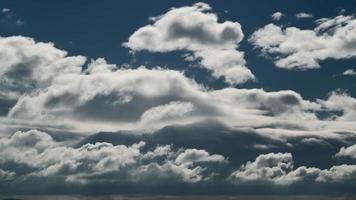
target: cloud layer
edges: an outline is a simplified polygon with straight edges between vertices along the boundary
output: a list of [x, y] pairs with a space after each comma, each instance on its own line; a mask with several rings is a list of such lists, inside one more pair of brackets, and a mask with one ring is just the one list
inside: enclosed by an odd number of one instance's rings
[[[254, 161], [249, 161], [236, 170], [238, 166], [222, 155], [211, 153], [204, 149], [184, 148], [166, 144], [162, 145], [157, 144], [153, 147], [148, 146], [142, 141], [128, 145], [121, 144], [117, 145], [105, 142], [88, 143], [75, 147], [55, 140], [47, 133], [35, 130], [22, 132], [18, 131], [9, 137], [0, 139], [0, 186], [7, 192], [27, 193], [58, 192], [72, 192], [78, 190], [86, 190], [94, 186], [98, 188], [109, 185], [122, 188], [133, 187], [132, 191], [137, 192], [145, 191], [145, 188], [152, 188], [156, 190], [164, 184], [168, 187], [178, 188], [180, 184], [188, 187], [199, 188], [200, 186], [236, 188], [251, 185], [264, 185], [287, 186], [300, 183], [333, 184], [349, 184], [356, 180], [356, 165], [335, 165], [328, 169], [302, 166], [294, 167], [294, 161], [291, 153], [271, 153], [258, 155]], [[93, 192], [99, 194], [103, 192], [98, 189]], [[36, 187], [31, 187], [32, 183], [36, 183]]]

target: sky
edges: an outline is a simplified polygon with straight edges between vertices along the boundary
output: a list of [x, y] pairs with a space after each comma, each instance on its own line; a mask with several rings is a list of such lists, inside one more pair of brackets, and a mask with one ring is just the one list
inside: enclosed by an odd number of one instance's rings
[[232, 195], [286, 194], [343, 195], [355, 193], [356, 181], [356, 35], [355, 3], [351, 1], [231, 1], [83, 1], [38, 1], [2, 0], [0, 7], [0, 194], [73, 194]]

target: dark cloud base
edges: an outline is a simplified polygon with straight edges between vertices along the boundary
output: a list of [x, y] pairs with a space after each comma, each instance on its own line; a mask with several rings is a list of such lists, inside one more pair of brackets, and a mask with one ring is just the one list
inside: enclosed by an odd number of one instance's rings
[[[355, 163], [355, 162], [346, 158], [342, 159], [340, 158], [336, 159], [332, 157], [346, 144], [338, 140], [330, 139], [320, 139], [321, 143], [306, 143], [302, 140], [311, 136], [292, 137], [284, 141], [279, 141], [257, 133], [254, 129], [232, 129], [220, 122], [210, 120], [192, 124], [177, 126], [167, 126], [153, 133], [147, 133], [127, 132], [123, 131], [114, 133], [110, 132], [102, 132], [89, 136], [74, 146], [78, 147], [87, 143], [104, 142], [108, 142], [116, 145], [120, 144], [129, 145], [142, 141], [146, 142], [146, 148], [153, 148], [158, 144], [162, 145], [167, 144], [171, 144], [176, 148], [191, 148], [204, 149], [211, 153], [224, 155], [236, 166], [240, 166], [248, 161], [253, 160], [259, 155], [274, 152], [292, 152], [295, 166], [303, 166], [324, 168], [328, 168], [334, 165], [346, 162]], [[349, 138], [350, 143], [356, 142], [356, 138]], [[265, 146], [265, 148], [261, 148], [258, 146]]]

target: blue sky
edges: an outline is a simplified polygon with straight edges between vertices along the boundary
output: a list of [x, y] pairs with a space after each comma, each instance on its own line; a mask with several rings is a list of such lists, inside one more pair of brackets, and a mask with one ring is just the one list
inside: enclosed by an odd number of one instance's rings
[[178, 195], [199, 194], [311, 194], [328, 195], [353, 194], [356, 180], [356, 18], [356, 4], [351, 1], [231, 1], [89, 1], [38, 1], [2, 0], [0, 4], [0, 180], [0, 194], [172, 194]]

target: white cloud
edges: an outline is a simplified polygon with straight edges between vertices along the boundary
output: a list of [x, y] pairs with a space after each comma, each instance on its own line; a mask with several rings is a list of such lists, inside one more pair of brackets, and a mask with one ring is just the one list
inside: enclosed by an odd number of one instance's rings
[[66, 51], [55, 48], [53, 43], [46, 43], [36, 42], [31, 38], [19, 36], [13, 36], [11, 37], [0, 37], [0, 98], [17, 98], [25, 93], [29, 93], [40, 88], [44, 88], [49, 86], [54, 78], [60, 74], [77, 74], [81, 72], [81, 67], [85, 61], [85, 57], [79, 56], [68, 57]]
[[[134, 130], [144, 132], [148, 130], [153, 131], [169, 125], [189, 124], [211, 119], [221, 121], [232, 127], [254, 128], [259, 133], [277, 139], [299, 136], [319, 135], [323, 131], [323, 137], [341, 138], [338, 132], [343, 131], [356, 132], [352, 122], [354, 115], [352, 111], [354, 98], [347, 97], [342, 106], [338, 100], [339, 107], [334, 109], [336, 103], [331, 104], [332, 98], [315, 102], [304, 100], [297, 92], [287, 91], [267, 92], [261, 89], [244, 89], [228, 88], [216, 90], [211, 90], [199, 85], [179, 71], [158, 68], [150, 69], [143, 67], [137, 69], [123, 68], [108, 63], [102, 58], [92, 60], [83, 72], [82, 69], [85, 58], [81, 56], [66, 56], [66, 52], [55, 48], [52, 43], [35, 43], [32, 38], [18, 37], [10, 37], [0, 40], [10, 48], [1, 49], [4, 53], [1, 75], [3, 79], [10, 80], [17, 85], [13, 91], [5, 88], [11, 88], [7, 82], [2, 82], [6, 87], [1, 88], [8, 99], [12, 95], [8, 92], [17, 91], [13, 97], [17, 102], [11, 109], [7, 118], [0, 119], [3, 131], [7, 126], [15, 128], [36, 128], [84, 133], [90, 133], [104, 131]], [[320, 121], [316, 115], [316, 111], [328, 111], [340, 110], [344, 112], [335, 121]], [[21, 52], [22, 56], [17, 56], [15, 52]], [[21, 70], [30, 71], [22, 74]], [[290, 127], [298, 127], [296, 131]]]
[[[190, 149], [181, 149], [177, 151], [173, 151], [169, 146], [158, 146], [152, 151], [145, 152], [141, 150], [145, 145], [144, 141], [130, 146], [120, 145], [113, 145], [109, 143], [104, 143], [86, 144], [78, 148], [69, 147], [55, 141], [46, 133], [34, 130], [25, 132], [17, 132], [10, 137], [0, 139], [0, 165], [6, 165], [6, 163], [13, 163], [25, 165], [31, 169], [28, 173], [19, 175], [17, 178], [21, 178], [41, 177], [45, 178], [54, 177], [62, 177], [68, 182], [78, 182], [84, 184], [91, 181], [105, 181], [115, 182], [122, 181], [126, 182], [149, 181], [155, 181], [165, 179], [176, 182], [195, 182], [203, 180], [210, 173], [204, 173], [207, 168], [203, 163], [216, 163], [227, 162], [223, 156], [215, 154], [211, 155], [206, 150]], [[0, 177], [2, 180], [17, 175], [0, 169]], [[112, 174], [108, 181], [107, 174]], [[145, 178], [154, 178], [154, 180], [149, 180]], [[161, 156], [165, 159], [156, 159]], [[95, 176], [95, 180], [90, 178]]]
[[250, 181], [256, 181], [260, 180], [265, 181], [280, 182], [280, 179], [284, 177], [293, 167], [293, 161], [291, 153], [268, 153], [270, 154], [261, 155], [257, 157], [255, 161], [251, 162], [247, 162], [246, 165], [241, 166], [240, 170], [233, 172], [231, 176], [238, 181], [243, 181], [241, 182]]
[[355, 121], [356, 119], [356, 99], [348, 95], [347, 93], [339, 91], [334, 91], [332, 92], [331, 92], [327, 100], [317, 100], [319, 104], [323, 106], [325, 110], [330, 111], [341, 111], [342, 113], [340, 116], [334, 115], [335, 120], [344, 121]]
[[7, 13], [11, 11], [9, 8], [2, 8], [1, 12], [2, 10], [2, 13]]
[[208, 152], [204, 150], [192, 149], [188, 149], [183, 152], [176, 158], [175, 163], [180, 164], [187, 164], [189, 165], [196, 162], [226, 162], [225, 158], [223, 156], [219, 155], [210, 155], [209, 152]]
[[320, 182], [340, 182], [355, 181], [356, 179], [356, 165], [350, 165], [342, 164], [344, 165], [334, 166], [329, 169], [323, 170], [321, 170], [319, 175], [317, 179], [316, 180]]
[[242, 120], [256, 125], [256, 120], [278, 120], [294, 119], [317, 120], [316, 115], [311, 111], [319, 109], [319, 105], [302, 99], [300, 95], [292, 91], [266, 92], [260, 89], [238, 89], [232, 88], [210, 91], [192, 81], [179, 72], [171, 70], [138, 68], [139, 69], [121, 69], [113, 71], [110, 65], [108, 69], [101, 63], [97, 67], [94, 61], [85, 74], [65, 74], [56, 78], [47, 89], [37, 91], [35, 94], [23, 95], [10, 111], [8, 116], [13, 119], [19, 119], [27, 121], [56, 125], [56, 122], [69, 124], [84, 128], [83, 132], [93, 129], [99, 131], [115, 131], [119, 128], [144, 128], [149, 129], [153, 127], [159, 128], [169, 124], [191, 123], [206, 119], [220, 119], [225, 122], [238, 123]]
[[349, 157], [355, 159], [356, 159], [356, 144], [346, 147], [342, 147], [340, 150], [335, 156], [340, 157]]
[[192, 103], [188, 102], [174, 102], [174, 101], [167, 104], [158, 106], [151, 108], [147, 110], [141, 115], [140, 119], [142, 123], [156, 123], [163, 120], [176, 120], [178, 116], [178, 118], [180, 118], [186, 116], [195, 109]]
[[347, 76], [356, 76], [356, 71], [352, 69], [349, 69], [345, 70], [342, 74], [342, 75]]
[[138, 51], [147, 50], [153, 52], [167, 52], [179, 50], [186, 50], [192, 52], [194, 59], [200, 59], [201, 65], [211, 71], [215, 78], [224, 77], [226, 82], [232, 85], [243, 83], [254, 78], [254, 76], [246, 66], [246, 62], [244, 59], [244, 53], [236, 50], [240, 41], [245, 37], [241, 29], [241, 25], [237, 22], [226, 21], [219, 24], [216, 14], [209, 12], [211, 9], [209, 5], [202, 3], [197, 3], [190, 7], [173, 8], [163, 15], [153, 18], [153, 24], [147, 25], [139, 29], [131, 35], [127, 43], [122, 44], [134, 51]]
[[271, 17], [274, 21], [279, 21], [283, 16], [284, 18], [284, 14], [281, 12], [276, 12], [272, 14]]
[[356, 165], [342, 165], [334, 166], [329, 169], [321, 169], [313, 167], [309, 167], [301, 166], [294, 170], [293, 161], [293, 156], [289, 153], [270, 153], [260, 155], [252, 162], [250, 161], [243, 165], [237, 170], [231, 174], [230, 179], [232, 181], [236, 184], [240, 184], [246, 182], [265, 182], [277, 184], [292, 184], [301, 181], [328, 182], [341, 182], [352, 181], [356, 180]]
[[309, 13], [301, 12], [302, 13], [298, 13], [294, 16], [299, 19], [309, 18], [313, 18], [313, 15]]
[[356, 40], [355, 36], [356, 30], [356, 20], [351, 16], [341, 16], [343, 15], [330, 19], [321, 19], [317, 20], [318, 25], [316, 26], [314, 30], [305, 30], [294, 27], [283, 28], [273, 24], [269, 24], [253, 33], [249, 40], [255, 47], [261, 49], [262, 53], [273, 58], [276, 66], [285, 69], [296, 69], [303, 70], [320, 68], [319, 61], [321, 61], [329, 58], [336, 59], [343, 59], [352, 58], [356, 56], [355, 44]]

